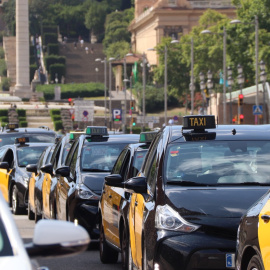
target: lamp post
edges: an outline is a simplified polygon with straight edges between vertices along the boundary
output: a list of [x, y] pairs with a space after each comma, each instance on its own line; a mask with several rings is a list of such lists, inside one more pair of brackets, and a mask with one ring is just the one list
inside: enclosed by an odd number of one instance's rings
[[[224, 25], [223, 29], [223, 33], [220, 35], [223, 35], [223, 124], [226, 124], [226, 77], [227, 79], [226, 72], [226, 51], [227, 35], [226, 28]], [[204, 30], [200, 33], [203, 34], [221, 34], [219, 33], [214, 33], [209, 30]]]
[[[207, 80], [208, 78], [207, 83], [207, 87], [209, 90], [209, 94], [211, 95], [213, 87], [213, 83], [212, 79], [213, 75], [210, 69], [207, 73]], [[210, 99], [210, 114], [212, 114], [211, 97]]]
[[112, 57], [108, 59], [109, 63], [109, 127], [111, 131], [112, 129], [112, 104], [111, 99], [112, 95], [111, 97], [112, 85], [112, 66], [111, 62], [116, 59]]
[[146, 58], [146, 54], [144, 52], [142, 56], [143, 64], [142, 62], [143, 66], [142, 64], [143, 70], [143, 125], [142, 130], [145, 131], [145, 98], [146, 82], [146, 60], [147, 62]]
[[230, 120], [230, 124], [232, 124], [232, 88], [233, 82], [232, 73], [232, 69], [233, 68], [229, 67], [227, 69], [228, 78], [228, 82], [230, 94], [230, 111], [229, 116]]
[[98, 74], [99, 70], [96, 66], [95, 70], [96, 72], [96, 83], [98, 80]]
[[[238, 63], [237, 68], [238, 73], [237, 80], [238, 84], [240, 88], [240, 91], [241, 99], [243, 98], [242, 87], [243, 89], [244, 80], [243, 69], [241, 65], [239, 64]], [[238, 119], [240, 124], [240, 115], [244, 114], [243, 113], [243, 106], [242, 104], [240, 105], [239, 103], [238, 108]]]
[[267, 121], [266, 116], [266, 108], [265, 91], [265, 87], [267, 78], [267, 74], [265, 70], [265, 64], [263, 60], [261, 60], [259, 65], [260, 65], [261, 72], [260, 75], [260, 80], [263, 84], [263, 124], [266, 124]]
[[202, 106], [203, 108], [203, 115], [205, 112], [205, 102], [207, 98], [206, 95], [206, 93], [204, 93], [205, 87], [206, 87], [205, 82], [205, 77], [203, 73], [204, 72], [200, 72], [199, 74], [200, 84], [201, 96], [202, 94], [203, 102]]
[[55, 82], [57, 85], [58, 81], [58, 73], [55, 73]]
[[105, 56], [104, 60], [102, 60], [99, 58], [95, 59], [96, 62], [103, 62], [104, 64], [104, 108], [105, 108], [104, 112], [104, 116], [105, 126], [107, 126], [107, 59]]

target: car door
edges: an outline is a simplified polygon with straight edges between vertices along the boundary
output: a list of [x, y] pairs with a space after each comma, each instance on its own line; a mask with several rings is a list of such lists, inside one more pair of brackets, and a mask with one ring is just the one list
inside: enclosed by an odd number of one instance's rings
[[[4, 197], [7, 202], [9, 201], [8, 194], [8, 183], [9, 177], [6, 169], [1, 169], [0, 167], [0, 189]], [[1, 163], [3, 161], [3, 157], [7, 150], [7, 148], [6, 147], [2, 147], [0, 150], [0, 159]]]
[[269, 220], [270, 216], [270, 200], [268, 200], [262, 209], [259, 215], [258, 233], [258, 237], [261, 253], [264, 266], [265, 269], [270, 269], [270, 249], [269, 251], [270, 243], [270, 238], [268, 237], [270, 230], [270, 224]]
[[[103, 192], [104, 198], [102, 205], [103, 213], [102, 217], [103, 219], [104, 232], [107, 239], [114, 244], [120, 247], [119, 230], [119, 208], [121, 200], [124, 196], [124, 188], [109, 186], [105, 184]], [[111, 174], [120, 174], [124, 182], [124, 177], [127, 169], [130, 155], [130, 150], [126, 147], [120, 154], [115, 164]]]

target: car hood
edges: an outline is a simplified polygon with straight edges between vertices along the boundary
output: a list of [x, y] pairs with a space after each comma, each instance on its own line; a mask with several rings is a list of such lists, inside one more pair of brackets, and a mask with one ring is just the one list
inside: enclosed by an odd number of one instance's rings
[[166, 203], [170, 205], [175, 209], [177, 209], [180, 215], [185, 219], [189, 221], [200, 225], [219, 226], [226, 228], [232, 228], [237, 229], [241, 216], [246, 213], [247, 209], [254, 203], [264, 194], [268, 191], [269, 187], [228, 187], [206, 188], [187, 188], [172, 186], [166, 186]]
[[99, 195], [101, 195], [101, 193], [104, 181], [105, 176], [109, 175], [111, 173], [107, 173], [107, 172], [105, 173], [88, 173], [82, 174], [82, 181], [84, 185], [85, 185], [95, 193]]

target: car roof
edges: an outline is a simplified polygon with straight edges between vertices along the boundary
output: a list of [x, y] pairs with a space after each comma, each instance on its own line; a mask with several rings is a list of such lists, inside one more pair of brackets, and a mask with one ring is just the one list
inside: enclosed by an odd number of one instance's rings
[[[270, 125], [219, 125], [215, 128], [211, 129], [205, 129], [206, 132], [211, 133], [215, 133], [215, 139], [212, 139], [212, 141], [222, 141], [226, 140], [233, 141], [240, 140], [238, 141], [245, 140], [270, 140]], [[192, 130], [182, 130], [182, 126], [167, 126], [160, 132], [168, 132], [170, 137], [169, 142], [177, 141], [178, 142], [185, 142], [186, 140], [182, 133], [190, 132]]]
[[53, 130], [49, 130], [42, 128], [30, 128], [26, 127], [24, 128], [17, 128], [13, 130], [8, 129], [4, 129], [0, 131], [0, 136], [1, 134], [14, 133], [45, 133], [45, 134], [47, 133], [56, 134]]
[[[140, 136], [137, 134], [121, 134], [117, 135], [110, 135], [107, 137], [103, 137], [109, 139], [105, 141], [100, 141], [96, 142], [94, 141], [89, 143], [100, 143], [113, 144], [117, 142], [118, 143], [127, 143], [125, 144], [134, 143], [138, 143], [139, 141]], [[89, 138], [89, 135], [83, 135], [80, 137], [84, 139]]]
[[48, 146], [52, 146], [55, 144], [51, 143], [25, 143], [24, 145], [16, 144], [12, 144], [1, 146], [0, 148], [13, 148], [28, 147], [33, 147]]

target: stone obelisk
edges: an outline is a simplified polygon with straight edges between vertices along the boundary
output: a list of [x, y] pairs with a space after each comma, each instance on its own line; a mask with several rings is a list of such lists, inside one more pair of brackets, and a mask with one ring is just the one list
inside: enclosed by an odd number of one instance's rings
[[28, 0], [16, 0], [16, 84], [14, 88], [14, 95], [27, 98], [31, 97], [32, 93], [29, 80], [30, 80], [29, 59], [29, 13]]

